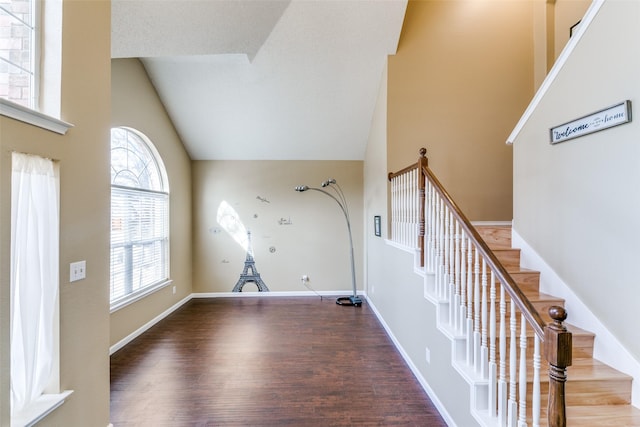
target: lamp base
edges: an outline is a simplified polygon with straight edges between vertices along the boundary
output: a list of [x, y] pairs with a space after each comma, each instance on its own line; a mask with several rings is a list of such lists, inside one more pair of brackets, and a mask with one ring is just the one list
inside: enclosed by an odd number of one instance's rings
[[336, 304], [340, 305], [349, 306], [358, 306], [358, 307], [362, 305], [362, 299], [356, 295], [352, 296], [344, 297], [340, 297], [336, 299]]

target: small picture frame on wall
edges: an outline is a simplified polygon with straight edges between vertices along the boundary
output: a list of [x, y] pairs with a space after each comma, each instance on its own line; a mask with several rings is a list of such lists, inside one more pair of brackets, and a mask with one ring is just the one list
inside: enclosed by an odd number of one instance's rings
[[381, 217], [377, 215], [375, 216], [374, 217], [374, 230], [375, 236], [381, 237]]

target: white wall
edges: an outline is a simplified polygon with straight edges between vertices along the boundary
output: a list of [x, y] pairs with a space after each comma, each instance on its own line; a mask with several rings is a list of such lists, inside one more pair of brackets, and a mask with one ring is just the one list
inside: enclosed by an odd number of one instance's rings
[[531, 246], [629, 351], [636, 360], [640, 359], [640, 347], [636, 327], [640, 305], [640, 289], [637, 285], [637, 263], [640, 258], [640, 248], [635, 240], [640, 234], [640, 193], [637, 188], [640, 177], [640, 145], [638, 141], [640, 125], [637, 121], [556, 145], [549, 145], [549, 129], [553, 127], [628, 99], [636, 106], [640, 104], [640, 56], [636, 53], [640, 36], [640, 3], [633, 1], [606, 1], [535, 111], [514, 141], [514, 229]]

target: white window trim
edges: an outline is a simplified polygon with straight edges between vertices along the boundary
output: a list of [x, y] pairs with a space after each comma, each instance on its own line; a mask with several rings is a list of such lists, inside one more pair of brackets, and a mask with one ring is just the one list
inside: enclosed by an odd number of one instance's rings
[[57, 408], [63, 404], [68, 396], [72, 394], [74, 390], [67, 390], [57, 394], [43, 394], [32, 404], [11, 416], [11, 427], [31, 427], [43, 419]]
[[68, 130], [74, 125], [47, 115], [12, 102], [3, 98], [0, 98], [0, 115], [4, 116], [33, 125], [62, 135], [65, 135]]
[[111, 314], [125, 307], [146, 297], [151, 294], [172, 284], [173, 280], [171, 279], [167, 279], [156, 284], [144, 288], [136, 292], [127, 295], [111, 303], [110, 310]]

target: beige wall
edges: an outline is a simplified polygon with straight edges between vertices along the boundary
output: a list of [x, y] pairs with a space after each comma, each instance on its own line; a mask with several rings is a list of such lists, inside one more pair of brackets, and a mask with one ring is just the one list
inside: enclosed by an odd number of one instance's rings
[[[151, 140], [161, 157], [167, 172], [170, 191], [170, 274], [173, 284], [111, 314], [111, 333], [110, 344], [113, 345], [130, 334], [191, 293], [192, 289], [191, 256], [191, 162], [178, 136], [139, 59], [114, 59], [112, 63], [111, 85], [112, 93], [111, 125], [131, 127], [143, 133]], [[173, 285], [177, 291], [173, 295]]]
[[640, 37], [640, 2], [607, 1], [603, 6], [536, 110], [514, 142], [514, 226], [517, 231], [619, 340], [625, 345], [636, 360], [640, 360], [640, 344], [635, 327], [640, 299], [636, 267], [640, 254], [635, 238], [640, 235], [640, 197], [638, 192], [640, 147], [637, 137], [640, 127], [635, 118], [631, 123], [552, 146], [549, 142], [549, 128], [583, 116], [628, 99], [637, 107], [640, 94], [640, 61], [637, 55], [629, 55], [629, 50]]
[[[0, 425], [9, 425], [9, 379], [8, 375], [9, 331], [10, 187], [11, 151], [21, 151], [55, 159], [60, 162], [60, 378], [61, 388], [74, 390], [73, 395], [38, 426], [106, 426], [109, 422], [109, 222], [110, 215], [109, 166], [110, 72], [110, 1], [64, 1], [63, 6], [64, 19], [62, 51], [62, 119], [76, 125], [63, 136], [0, 116], [0, 268], [0, 336], [0, 361], [2, 365], [0, 385]], [[86, 259], [88, 276], [82, 281], [69, 283], [69, 263]]]
[[[225, 201], [236, 211], [239, 219], [251, 233], [256, 268], [270, 291], [309, 292], [301, 283], [303, 273], [310, 277], [310, 286], [317, 291], [350, 291], [352, 287], [347, 228], [343, 213], [335, 202], [324, 195], [314, 191], [299, 193], [294, 191], [294, 186], [304, 184], [318, 188], [325, 179], [334, 177], [345, 192], [350, 213], [355, 250], [357, 282], [360, 289], [362, 281], [362, 161], [194, 161], [192, 167], [193, 177], [194, 229], [193, 244], [194, 292], [231, 292], [244, 268], [245, 252], [216, 221], [219, 205]], [[254, 284], [248, 284], [242, 292], [256, 291]], [[292, 225], [279, 225], [282, 218]]]
[[510, 220], [512, 216], [512, 150], [504, 142], [533, 95], [533, 9], [532, 2], [479, 0], [469, 1], [412, 1], [408, 5], [403, 29], [397, 54], [389, 58], [388, 109], [388, 169], [396, 171], [417, 161], [419, 147], [427, 147], [430, 166], [471, 220]]

